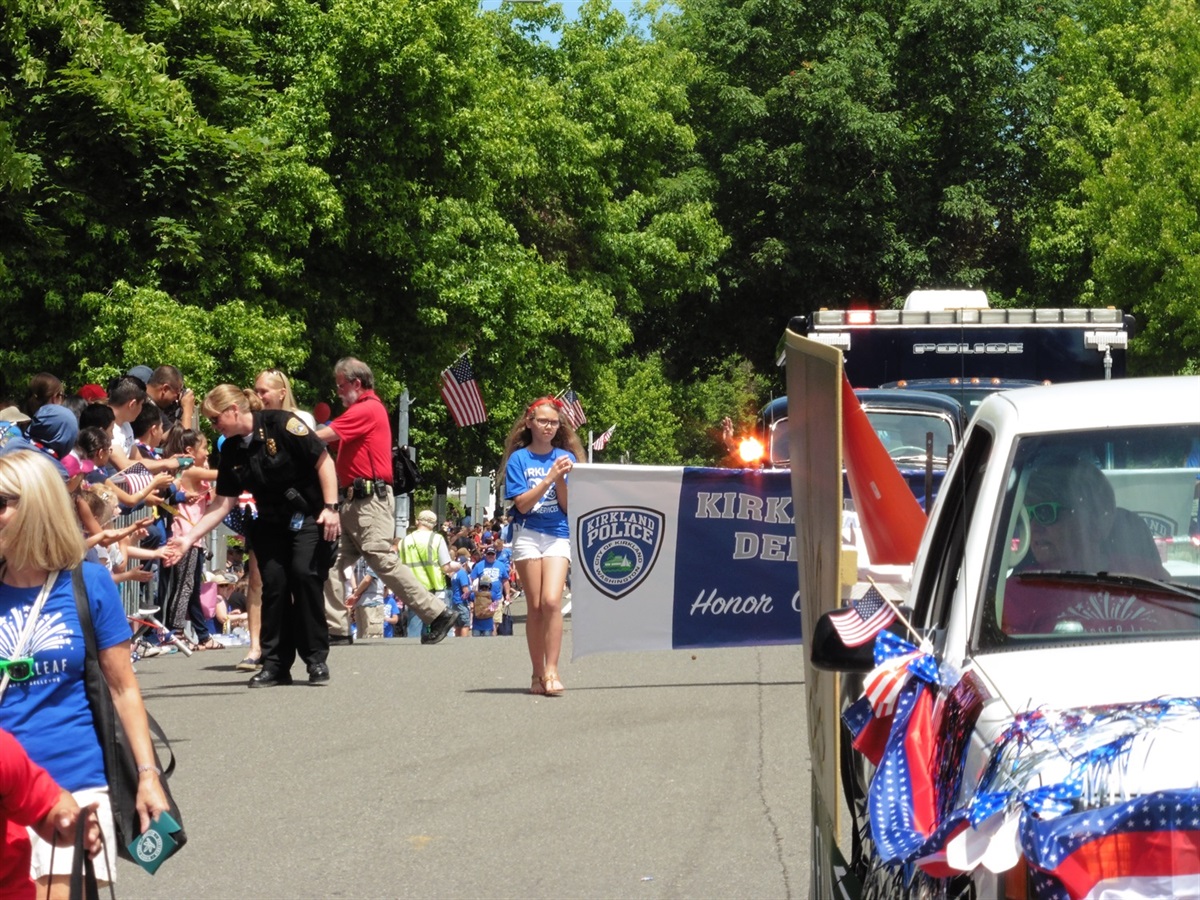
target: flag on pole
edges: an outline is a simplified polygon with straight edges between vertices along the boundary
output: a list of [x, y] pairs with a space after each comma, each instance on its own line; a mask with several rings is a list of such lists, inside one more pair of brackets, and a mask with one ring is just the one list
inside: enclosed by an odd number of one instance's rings
[[564, 412], [573, 428], [577, 430], [588, 421], [578, 395], [569, 388], [558, 397], [564, 405]]
[[440, 393], [458, 427], [479, 424], [487, 421], [487, 413], [468, 357], [464, 353], [453, 365], [442, 372]]
[[615, 423], [592, 442], [592, 449], [598, 451], [605, 449], [615, 430]]
[[860, 646], [873, 638], [895, 620], [895, 613], [892, 607], [872, 584], [861, 599], [851, 601], [849, 608], [829, 616], [830, 620], [842, 641], [848, 647]]

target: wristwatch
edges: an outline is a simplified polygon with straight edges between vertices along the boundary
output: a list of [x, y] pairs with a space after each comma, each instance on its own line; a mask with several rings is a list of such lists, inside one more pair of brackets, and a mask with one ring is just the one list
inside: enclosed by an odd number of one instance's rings
[[340, 511], [340, 505], [339, 501], [334, 503], [324, 503], [324, 509], [336, 512]]

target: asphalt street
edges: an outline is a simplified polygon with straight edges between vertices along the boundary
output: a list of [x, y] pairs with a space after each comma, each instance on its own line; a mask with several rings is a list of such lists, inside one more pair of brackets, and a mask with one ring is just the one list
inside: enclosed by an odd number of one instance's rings
[[332, 648], [330, 685], [310, 688], [297, 664], [295, 686], [248, 690], [245, 675], [231, 670], [242, 648], [145, 659], [137, 665], [148, 707], [171, 737], [179, 764], [171, 784], [183, 812], [190, 842], [153, 877], [122, 861], [117, 894], [124, 898], [444, 898], [786, 898], [807, 896], [809, 767], [805, 733], [801, 650], [798, 646], [594, 655], [572, 662], [569, 618], [561, 672], [568, 691], [560, 698], [531, 697], [527, 653], [520, 619], [514, 638], [451, 638], [432, 648], [411, 640], [378, 640]]

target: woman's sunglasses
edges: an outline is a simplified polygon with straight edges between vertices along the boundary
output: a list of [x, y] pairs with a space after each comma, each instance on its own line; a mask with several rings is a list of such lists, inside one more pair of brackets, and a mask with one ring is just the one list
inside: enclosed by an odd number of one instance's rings
[[19, 497], [11, 495], [0, 494], [0, 513], [5, 512], [9, 506], [15, 506], [19, 501]]
[[1064, 514], [1071, 512], [1072, 508], [1062, 503], [1054, 501], [1047, 501], [1025, 506], [1026, 510], [1032, 520], [1043, 526], [1054, 525], [1060, 516], [1060, 511]]
[[33, 677], [35, 659], [30, 657], [11, 660], [0, 659], [0, 673], [7, 672], [11, 680], [20, 682], [28, 680]]

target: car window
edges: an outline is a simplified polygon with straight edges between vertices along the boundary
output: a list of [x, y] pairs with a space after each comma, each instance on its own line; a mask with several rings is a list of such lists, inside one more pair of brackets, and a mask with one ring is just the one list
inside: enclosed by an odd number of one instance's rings
[[949, 419], [943, 416], [897, 410], [877, 410], [867, 410], [868, 420], [893, 459], [902, 464], [924, 463], [928, 433], [933, 435], [932, 446], [935, 467], [945, 468], [949, 449], [954, 445], [954, 434]]
[[1147, 637], [1194, 636], [1200, 631], [1200, 530], [1195, 519], [1200, 471], [1200, 427], [1190, 425], [1132, 429], [1106, 429], [1029, 437], [1017, 443], [989, 565], [988, 588], [983, 597], [983, 614], [993, 627], [981, 631], [981, 648], [1026, 646], [1030, 643], [1138, 639]]

